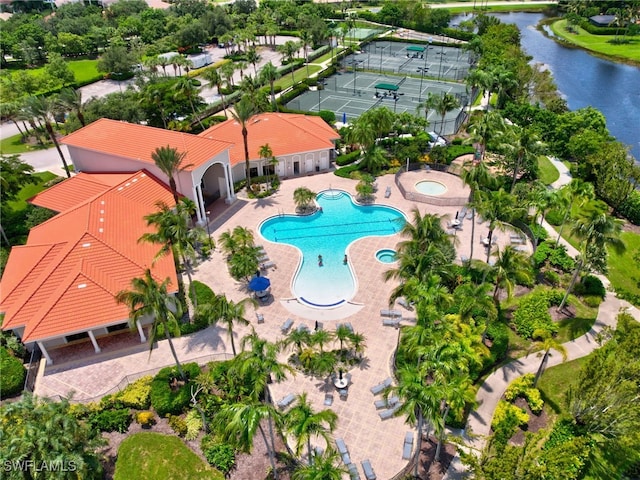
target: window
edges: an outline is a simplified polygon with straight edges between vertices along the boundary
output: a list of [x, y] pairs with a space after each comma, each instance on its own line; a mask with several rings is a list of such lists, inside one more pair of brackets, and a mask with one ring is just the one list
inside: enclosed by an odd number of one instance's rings
[[72, 335], [66, 336], [65, 339], [67, 343], [68, 343], [84, 339], [89, 338], [88, 333], [86, 332], [82, 332]]
[[250, 174], [251, 178], [258, 176], [258, 168], [256, 167], [251, 167], [249, 171], [250, 171]]
[[110, 326], [107, 327], [107, 332], [110, 333], [128, 329], [129, 327], [128, 323], [123, 323], [119, 324]]
[[274, 175], [275, 173], [275, 169], [274, 165], [267, 165], [263, 167], [263, 174], [266, 175]]

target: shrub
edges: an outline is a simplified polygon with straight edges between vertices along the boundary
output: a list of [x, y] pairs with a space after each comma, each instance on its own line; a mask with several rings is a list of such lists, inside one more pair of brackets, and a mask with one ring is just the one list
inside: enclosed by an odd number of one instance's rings
[[171, 383], [180, 382], [179, 375], [176, 367], [168, 367], [161, 370], [154, 378], [151, 384], [151, 404], [160, 417], [169, 414], [179, 414], [183, 412], [189, 404], [191, 399], [191, 391], [192, 381], [200, 372], [199, 366], [195, 363], [183, 364], [183, 369], [188, 380], [182, 385], [172, 389]]
[[601, 304], [603, 300], [600, 296], [594, 295], [587, 295], [582, 297], [582, 300], [586, 306], [593, 308], [596, 308]]
[[537, 415], [541, 412], [544, 405], [544, 402], [538, 389], [533, 387], [525, 390], [524, 395], [528, 405], [532, 412]]
[[10, 353], [13, 356], [21, 359], [25, 357], [26, 351], [23, 343], [11, 332], [0, 331], [0, 346], [5, 347]]
[[334, 175], [344, 178], [351, 178], [351, 174], [359, 169], [359, 164], [353, 164], [338, 169], [334, 171]]
[[487, 333], [487, 337], [493, 342], [490, 348], [490, 356], [491, 364], [495, 364], [505, 358], [509, 347], [508, 327], [503, 322], [493, 322], [488, 326]]
[[539, 291], [543, 291], [548, 301], [550, 306], [559, 306], [562, 301], [565, 292], [561, 290], [557, 289], [545, 289]]
[[320, 110], [319, 115], [327, 124], [331, 126], [335, 123], [336, 119], [336, 116], [334, 112], [329, 110]]
[[545, 217], [546, 221], [550, 224], [554, 226], [560, 226], [562, 223], [564, 219], [564, 213], [557, 209], [550, 209], [547, 213]]
[[190, 410], [186, 416], [185, 422], [187, 429], [185, 436], [185, 440], [194, 440], [198, 435], [203, 426], [201, 418], [199, 414], [196, 410]]
[[547, 230], [539, 224], [537, 222], [536, 224], [530, 225], [529, 226], [533, 234], [539, 243], [540, 242], [545, 240], [549, 237]]
[[23, 389], [26, 376], [26, 370], [19, 359], [11, 355], [5, 347], [0, 347], [0, 398], [5, 398], [18, 393]]
[[[450, 165], [454, 160], [460, 156], [468, 154], [473, 154], [475, 151], [473, 146], [467, 145], [451, 145], [446, 147], [444, 151], [444, 163]], [[434, 150], [436, 149], [434, 146]]]
[[640, 225], [640, 191], [634, 190], [620, 206], [618, 212], [626, 218], [632, 223], [636, 225]]
[[571, 272], [575, 267], [575, 261], [567, 254], [566, 249], [563, 245], [559, 245], [556, 247], [554, 241], [549, 240], [539, 244], [533, 256], [534, 263], [537, 268], [540, 268], [546, 262], [564, 272]]
[[533, 383], [535, 378], [534, 374], [526, 374], [513, 381], [506, 390], [504, 395], [506, 400], [512, 401], [519, 397], [525, 398], [532, 412], [536, 414], [540, 413], [544, 404], [538, 389], [533, 387]]
[[128, 385], [126, 388], [114, 395], [117, 400], [121, 402], [122, 406], [139, 410], [144, 410], [149, 408], [151, 403], [150, 399], [152, 376], [145, 376]]
[[491, 426], [495, 434], [494, 439], [499, 446], [504, 446], [520, 426], [528, 424], [529, 418], [528, 414], [522, 409], [512, 404], [501, 400], [495, 410]]
[[215, 438], [209, 435], [205, 435], [202, 439], [201, 446], [203, 453], [209, 464], [213, 466], [224, 474], [227, 475], [235, 465], [235, 452], [233, 448], [226, 444], [218, 443]]
[[360, 158], [361, 152], [357, 150], [347, 154], [338, 156], [335, 160], [336, 165], [340, 166], [344, 166], [352, 164]]
[[116, 431], [120, 433], [125, 433], [128, 429], [132, 421], [132, 417], [130, 413], [129, 409], [109, 409], [90, 415], [89, 422], [93, 427], [103, 432], [111, 432]]
[[189, 288], [189, 296], [193, 302], [193, 294], [194, 292], [197, 299], [198, 304], [213, 304], [215, 300], [216, 296], [212, 289], [207, 285], [199, 281], [195, 280], [191, 284], [193, 288]]
[[167, 416], [169, 425], [174, 431], [177, 434], [183, 438], [187, 433], [188, 429], [187, 425], [185, 421], [182, 417], [175, 415], [168, 414]]
[[155, 424], [155, 416], [153, 412], [147, 410], [145, 411], [141, 411], [136, 414], [136, 422], [144, 428], [148, 428]]
[[556, 272], [552, 270], [547, 270], [543, 272], [543, 274], [544, 280], [554, 287], [559, 285], [560, 281], [560, 275]]
[[587, 275], [582, 278], [580, 283], [576, 285], [577, 288], [573, 290], [577, 294], [587, 296], [597, 296], [603, 299], [606, 295], [606, 290], [604, 286], [599, 278], [593, 275]]
[[512, 316], [512, 320], [518, 334], [526, 338], [532, 338], [533, 332], [540, 329], [552, 333], [557, 332], [558, 327], [552, 320], [548, 310], [550, 306], [548, 291], [536, 291], [522, 298], [518, 307]]

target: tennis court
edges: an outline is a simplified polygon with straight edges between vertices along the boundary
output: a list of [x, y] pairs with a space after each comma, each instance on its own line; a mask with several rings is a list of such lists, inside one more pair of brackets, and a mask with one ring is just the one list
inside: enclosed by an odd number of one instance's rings
[[345, 36], [345, 40], [357, 41], [361, 41], [372, 37], [378, 35], [384, 31], [383, 29], [365, 28], [353, 28], [348, 30]]
[[446, 46], [436, 46], [428, 44], [417, 44], [376, 40], [362, 47], [361, 51], [345, 57], [341, 63], [344, 68], [352, 68], [354, 64], [359, 68], [369, 71], [374, 71], [405, 75], [424, 76], [441, 80], [454, 80], [461, 81], [467, 76], [470, 66], [470, 53], [461, 48]]
[[[421, 78], [381, 75], [369, 72], [361, 72], [356, 69], [337, 74], [324, 80], [323, 89], [306, 92], [288, 103], [287, 107], [297, 110], [308, 111], [330, 110], [334, 112], [338, 120], [352, 121], [369, 109], [380, 107], [386, 107], [397, 113], [408, 112], [417, 115], [418, 105], [425, 100], [430, 93], [440, 96], [448, 92], [460, 100], [461, 108], [448, 113], [445, 117], [442, 134], [454, 133], [462, 120], [463, 112], [468, 100], [465, 86], [461, 84], [442, 82], [436, 82]], [[436, 112], [430, 111], [428, 117], [430, 124], [430, 130], [440, 131], [442, 119]]]

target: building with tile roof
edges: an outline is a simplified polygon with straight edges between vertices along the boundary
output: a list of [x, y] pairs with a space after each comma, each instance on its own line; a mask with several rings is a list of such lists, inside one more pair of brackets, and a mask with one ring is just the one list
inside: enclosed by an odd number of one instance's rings
[[[96, 174], [81, 173], [54, 186], [31, 199], [31, 203], [60, 213], [30, 230], [26, 245], [13, 247], [0, 283], [0, 311], [5, 313], [2, 329], [14, 331], [25, 344], [37, 343], [48, 362], [53, 363], [47, 350], [89, 337], [96, 352], [100, 352], [99, 337], [128, 327], [128, 308], [116, 302], [114, 296], [120, 291], [129, 289], [133, 278], [143, 276], [147, 268], [158, 282], [170, 279], [169, 292], [176, 293], [178, 284], [172, 255], [153, 260], [159, 249], [158, 245], [137, 242], [144, 233], [154, 231], [143, 218], [156, 210], [156, 201], [174, 205], [172, 193], [166, 185], [145, 170], [132, 173]], [[151, 319], [137, 324], [141, 342], [146, 341], [144, 327]]]

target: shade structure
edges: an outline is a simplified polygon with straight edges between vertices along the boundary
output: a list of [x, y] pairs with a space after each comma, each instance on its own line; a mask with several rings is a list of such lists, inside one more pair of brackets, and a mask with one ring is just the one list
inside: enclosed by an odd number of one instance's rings
[[259, 277], [254, 277], [249, 283], [249, 288], [254, 291], [262, 291], [267, 289], [270, 285], [270, 280], [266, 277], [261, 277], [263, 276]]

